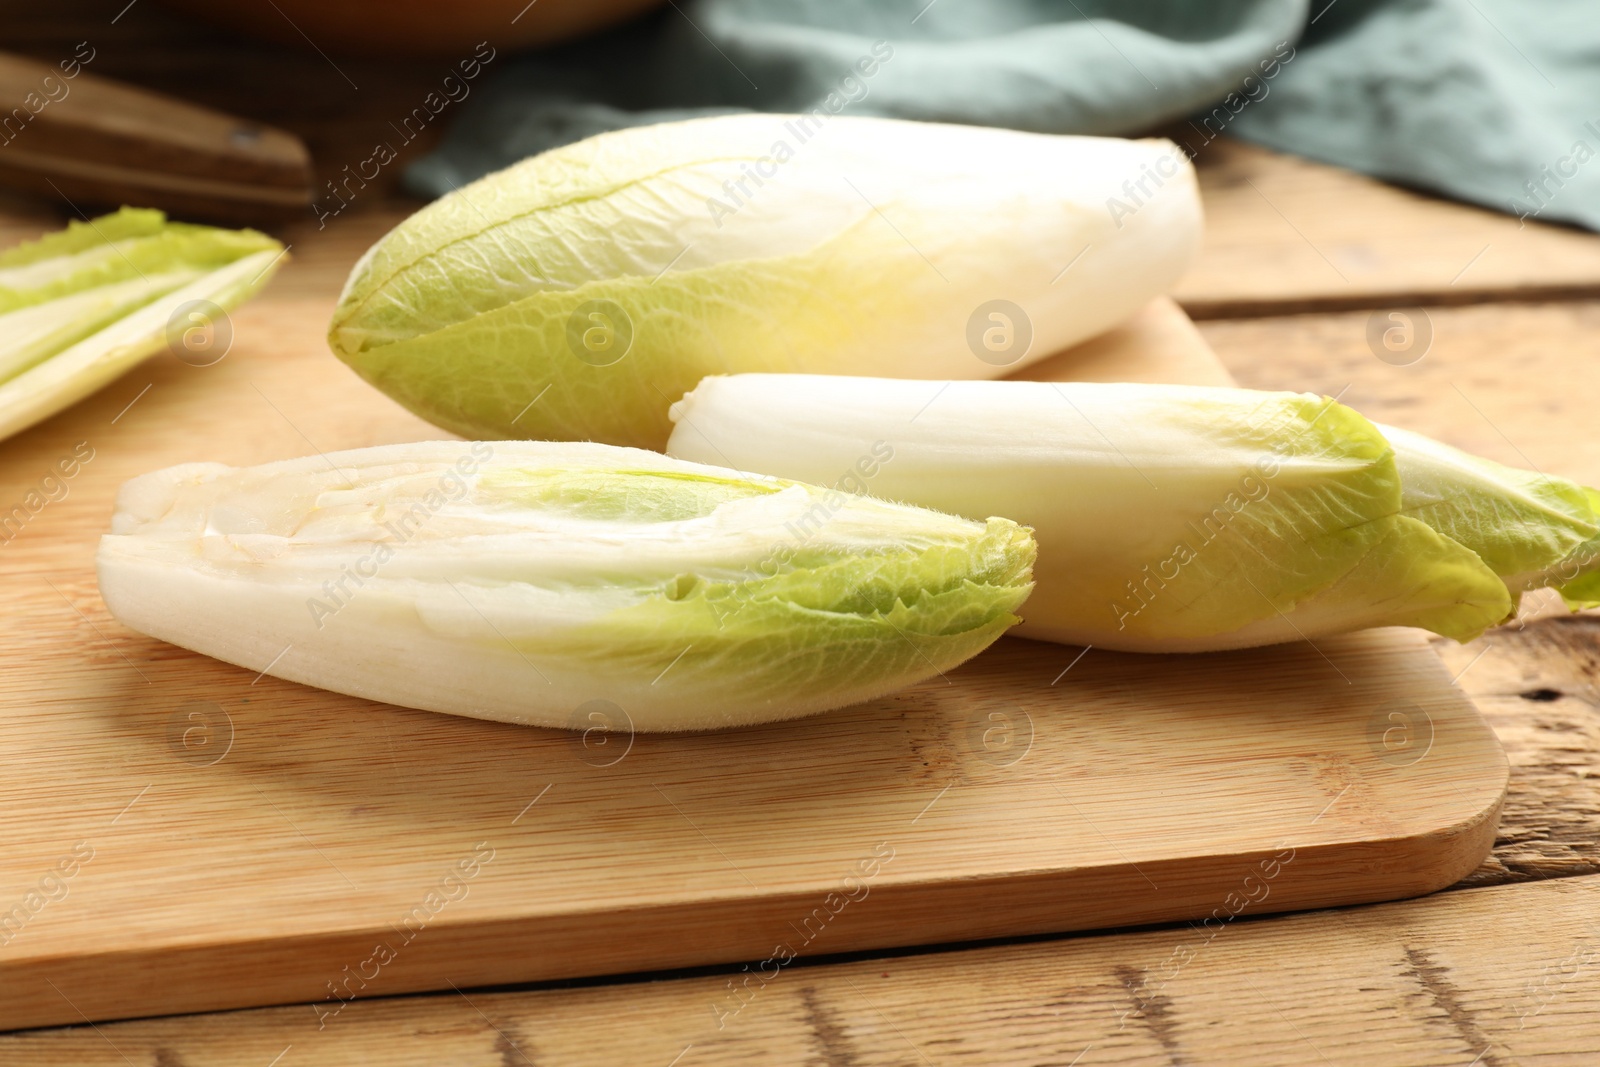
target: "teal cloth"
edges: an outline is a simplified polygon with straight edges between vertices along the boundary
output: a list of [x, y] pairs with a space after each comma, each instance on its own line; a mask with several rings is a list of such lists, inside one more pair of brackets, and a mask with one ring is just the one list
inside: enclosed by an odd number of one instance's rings
[[1600, 228], [1600, 94], [1600, 7], [1591, 0], [1335, 0], [1313, 0], [1322, 13], [1298, 47], [1301, 53], [1270, 86], [1269, 97], [1240, 111], [1231, 128], [1236, 135], [1273, 147], [1528, 218]]
[[824, 106], [839, 113], [989, 125], [1058, 133], [1133, 134], [1188, 118], [1191, 148], [1222, 132], [1520, 215], [1600, 227], [1600, 144], [1600, 17], [1578, 0], [950, 0], [670, 0], [668, 7], [619, 31], [517, 58], [467, 103], [439, 149], [407, 169], [408, 188], [432, 197], [535, 153], [609, 129], [740, 110], [793, 111]]

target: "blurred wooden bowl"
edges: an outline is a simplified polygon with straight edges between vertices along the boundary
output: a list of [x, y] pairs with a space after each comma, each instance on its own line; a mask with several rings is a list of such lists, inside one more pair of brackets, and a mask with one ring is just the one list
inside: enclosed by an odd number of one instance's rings
[[460, 0], [446, 5], [433, 0], [388, 0], [382, 4], [363, 0], [276, 0], [272, 3], [225, 4], [210, 0], [163, 0], [168, 6], [208, 21], [282, 43], [305, 47], [308, 41], [316, 48], [355, 54], [470, 55], [477, 44], [486, 41], [499, 52], [559, 42], [609, 27], [658, 6], [663, 0], [485, 0]]

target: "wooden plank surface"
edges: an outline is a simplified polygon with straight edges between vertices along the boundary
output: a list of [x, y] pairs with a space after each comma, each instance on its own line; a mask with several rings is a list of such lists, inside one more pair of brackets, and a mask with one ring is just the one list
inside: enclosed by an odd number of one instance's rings
[[1440, 640], [1435, 646], [1452, 675], [1466, 671], [1461, 682], [1507, 749], [1511, 764], [1511, 784], [1494, 851], [1461, 885], [1484, 885], [1565, 877], [1600, 872], [1600, 715], [1600, 690], [1600, 617], [1588, 612], [1580, 616], [1546, 618], [1523, 627], [1506, 627], [1464, 647]]
[[[1294, 388], [1336, 394], [1374, 419], [1406, 426], [1495, 459], [1600, 485], [1600, 438], [1593, 432], [1592, 399], [1600, 390], [1600, 365], [1590, 356], [1600, 323], [1600, 302], [1571, 302], [1418, 309], [1410, 312], [1433, 340], [1417, 362], [1399, 366], [1376, 357], [1366, 337], [1375, 315], [1387, 324], [1387, 312], [1313, 314], [1201, 323], [1199, 328], [1242, 384], [1260, 388]], [[1433, 643], [1505, 744], [1512, 764], [1512, 782], [1496, 850], [1468, 883], [1481, 884], [1600, 871], [1600, 691], [1600, 615], [1567, 616], [1550, 596], [1538, 596], [1525, 604], [1525, 621], [1465, 646], [1442, 640]]]
[[[1269, 314], [1278, 311], [1440, 304], [1600, 295], [1600, 242], [1592, 234], [1457, 203], [1224, 137], [1200, 149], [1196, 160], [1207, 214], [1207, 234], [1200, 259], [1174, 294], [1196, 319]], [[1170, 132], [1181, 139], [1186, 131], [1181, 127]]]
[[[1153, 659], [1010, 640], [956, 673], [883, 701], [796, 723], [706, 735], [626, 738], [598, 751], [579, 735], [458, 719], [373, 704], [246, 672], [121, 629], [96, 596], [90, 561], [117, 485], [134, 473], [194, 458], [242, 463], [437, 434], [355, 379], [321, 343], [334, 292], [301, 298], [292, 284], [233, 315], [234, 351], [209, 368], [163, 358], [65, 414], [11, 440], [0, 460], [0, 499], [23, 499], [60, 456], [91, 449], [63, 499], [45, 505], [4, 548], [12, 605], [0, 627], [0, 754], [11, 766], [0, 795], [15, 822], [0, 846], [0, 900], [24, 901], [80, 841], [92, 852], [63, 902], [28, 906], [0, 949], [0, 1026], [362, 995], [758, 959], [858, 872], [873, 866], [873, 895], [805, 942], [806, 954], [1203, 916], [1250, 871], [1287, 847], [1299, 852], [1260, 905], [1271, 910], [1412, 895], [1456, 881], [1487, 853], [1507, 777], [1499, 745], [1417, 635], [1389, 632], [1219, 656]], [[1220, 380], [1222, 371], [1180, 311], [1164, 301], [1119, 332], [1033, 369], [1044, 376]], [[484, 868], [469, 885], [452, 873], [464, 863]], [[461, 898], [434, 906], [441, 884]], [[382, 976], [341, 978], [364, 965]]]
[[[1600, 435], [1592, 432], [1594, 398], [1600, 394], [1600, 361], [1592, 357], [1600, 326], [1600, 301], [1535, 304], [1507, 303], [1458, 308], [1427, 308], [1408, 311], [1416, 347], [1410, 352], [1375, 354], [1368, 332], [1407, 327], [1388, 310], [1279, 316], [1199, 323], [1201, 332], [1241, 384], [1252, 388], [1296, 389], [1335, 395], [1377, 421], [1401, 425], [1497, 460], [1600, 484]], [[1587, 239], [1600, 248], [1600, 236]]]
[[386, 1067], [628, 1064], [643, 1067], [742, 1067], [747, 1064], [910, 1065], [1004, 1064], [1010, 1067], [1369, 1063], [1390, 1067], [1578, 1067], [1600, 1061], [1600, 1031], [1593, 1016], [1600, 989], [1600, 877], [1440, 894], [1423, 900], [1198, 928], [1191, 926], [820, 966], [793, 965], [771, 973], [716, 975], [636, 985], [509, 993], [447, 991], [441, 996], [358, 1002], [329, 1020], [305, 1006], [0, 1036], [0, 1063], [44, 1067], [299, 1065]]

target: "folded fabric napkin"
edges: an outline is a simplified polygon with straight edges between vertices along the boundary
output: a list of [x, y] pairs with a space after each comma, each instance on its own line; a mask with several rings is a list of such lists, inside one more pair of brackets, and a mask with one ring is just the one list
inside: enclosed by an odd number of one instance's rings
[[1566, 0], [1084, 0], [670, 0], [658, 13], [604, 36], [519, 57], [473, 94], [438, 151], [409, 167], [406, 184], [418, 194], [435, 196], [529, 155], [609, 129], [738, 110], [811, 110], [1000, 126], [1057, 133], [1136, 134], [1173, 120], [1189, 119], [1196, 146], [1221, 132], [1515, 214], [1600, 227], [1600, 83], [1600, 22], [1589, 5]]

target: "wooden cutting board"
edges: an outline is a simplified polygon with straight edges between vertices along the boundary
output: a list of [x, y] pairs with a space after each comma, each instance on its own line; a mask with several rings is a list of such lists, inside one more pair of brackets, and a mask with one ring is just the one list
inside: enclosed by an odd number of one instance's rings
[[[1424, 894], [1468, 873], [1490, 849], [1508, 769], [1495, 738], [1419, 636], [1397, 630], [1222, 656], [1141, 657], [1007, 639], [960, 671], [879, 702], [796, 722], [709, 735], [621, 738], [514, 727], [383, 706], [259, 676], [126, 631], [110, 619], [98, 595], [90, 561], [119, 483], [138, 472], [190, 459], [242, 463], [439, 435], [367, 387], [326, 352], [323, 335], [344, 261], [313, 252], [234, 318], [233, 350], [205, 368], [163, 355], [66, 414], [0, 446], [0, 509], [40, 504], [0, 548], [7, 597], [0, 638], [0, 1028], [304, 1001], [308, 1034], [334, 1022], [347, 997], [743, 961], [751, 969], [705, 1010], [708, 1033], [790, 963], [788, 956], [1187, 919], [1214, 935], [1240, 916]], [[1162, 300], [1128, 327], [1033, 370], [1051, 377], [1225, 382], [1226, 374], [1176, 306]]]

